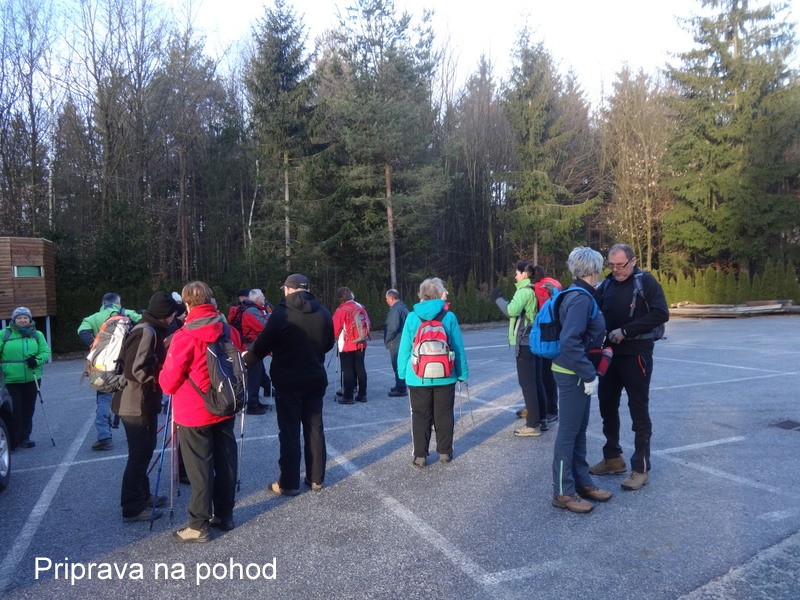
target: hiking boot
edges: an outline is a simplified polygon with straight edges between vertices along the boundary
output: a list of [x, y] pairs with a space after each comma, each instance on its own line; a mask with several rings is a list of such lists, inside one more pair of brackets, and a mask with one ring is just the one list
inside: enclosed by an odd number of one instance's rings
[[452, 460], [452, 453], [446, 453], [444, 454], [440, 454], [439, 461], [441, 463], [450, 463]]
[[526, 418], [528, 413], [527, 408], [523, 408], [515, 412], [517, 418]]
[[604, 490], [595, 486], [577, 487], [577, 492], [581, 497], [600, 502], [604, 502], [610, 499], [613, 495], [610, 491]]
[[251, 415], [262, 415], [268, 412], [267, 408], [263, 406], [260, 403], [255, 405], [248, 405], [246, 408], [246, 414]]
[[602, 475], [624, 473], [628, 470], [627, 469], [623, 456], [621, 455], [615, 458], [604, 459], [600, 462], [590, 467], [589, 472], [594, 475]]
[[550, 423], [558, 421], [558, 414], [556, 413], [548, 413], [546, 417], [547, 422]]
[[402, 397], [407, 396], [407, 390], [400, 390], [394, 389], [389, 391], [388, 396], [391, 397]]
[[193, 529], [190, 525], [173, 533], [172, 537], [172, 541], [176, 543], [203, 543], [211, 541], [211, 536], [208, 529]]
[[35, 442], [31, 440], [26, 438], [26, 439], [22, 441], [19, 443], [19, 447], [24, 448], [32, 448], [36, 446]]
[[541, 431], [539, 427], [531, 427], [526, 425], [518, 429], [514, 430], [514, 435], [520, 437], [538, 437], [541, 435]]
[[151, 495], [146, 502], [146, 507], [151, 507], [155, 504], [155, 508], [160, 508], [166, 505], [167, 501], [167, 497], [163, 495], [155, 496]]
[[305, 485], [309, 487], [312, 491], [318, 492], [322, 490], [323, 488], [323, 484], [319, 483], [314, 483], [310, 481], [306, 478], [304, 481]]
[[346, 399], [342, 397], [342, 398], [337, 399], [337, 403], [345, 405], [350, 405], [355, 404], [355, 400], [351, 398], [352, 399]]
[[412, 467], [413, 466], [416, 468], [421, 469], [425, 468], [427, 464], [426, 459], [425, 457], [415, 457], [412, 463]]
[[566, 509], [572, 512], [579, 513], [587, 513], [592, 511], [594, 507], [592, 503], [582, 498], [577, 494], [565, 495], [554, 496], [552, 500], [552, 505], [556, 507]]
[[281, 488], [278, 482], [273, 482], [268, 486], [268, 490], [272, 493], [277, 495], [290, 496], [296, 496], [300, 493], [300, 489], [289, 489]]
[[365, 403], [367, 402], [367, 397], [365, 396], [359, 396], [355, 398], [355, 401]]
[[235, 526], [232, 516], [226, 517], [219, 517], [215, 515], [209, 521], [209, 525], [212, 527], [217, 528], [223, 531], [231, 531]]
[[99, 451], [107, 451], [113, 449], [113, 443], [110, 437], [102, 440], [98, 440], [92, 444], [92, 450]]
[[643, 486], [648, 483], [649, 477], [648, 473], [644, 473], [635, 471], [631, 471], [628, 477], [621, 482], [621, 488], [631, 491], [639, 490]]
[[550, 428], [546, 419], [542, 419], [540, 422], [540, 430], [543, 432], [548, 431]]
[[136, 515], [129, 517], [123, 517], [123, 521], [127, 523], [146, 521], [150, 521], [152, 517], [152, 519], [158, 519], [163, 515], [163, 511], [157, 509], [154, 511], [150, 508], [146, 508]]

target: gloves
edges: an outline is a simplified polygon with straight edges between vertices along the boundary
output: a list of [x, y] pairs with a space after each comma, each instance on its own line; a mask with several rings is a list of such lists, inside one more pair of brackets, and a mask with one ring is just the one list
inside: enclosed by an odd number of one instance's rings
[[38, 367], [38, 365], [37, 360], [35, 356], [30, 356], [25, 359], [26, 364], [29, 368], [33, 369], [37, 367]]
[[584, 393], [590, 397], [596, 393], [599, 381], [599, 378], [595, 377], [592, 381], [583, 381]]
[[493, 301], [502, 296], [501, 295], [500, 288], [496, 287], [492, 289], [491, 294]]

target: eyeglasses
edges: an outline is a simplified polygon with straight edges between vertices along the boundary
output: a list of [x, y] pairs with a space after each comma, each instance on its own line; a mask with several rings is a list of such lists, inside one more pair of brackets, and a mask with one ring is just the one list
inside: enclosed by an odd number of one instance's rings
[[608, 266], [613, 270], [620, 270], [626, 268], [631, 261], [635, 257], [630, 257], [626, 262], [622, 264], [608, 263]]

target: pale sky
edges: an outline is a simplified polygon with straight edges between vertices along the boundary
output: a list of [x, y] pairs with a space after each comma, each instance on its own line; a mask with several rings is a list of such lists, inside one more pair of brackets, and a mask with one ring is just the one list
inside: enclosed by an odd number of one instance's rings
[[[562, 75], [573, 69], [592, 104], [597, 105], [601, 97], [609, 94], [616, 72], [626, 63], [635, 71], [642, 67], [647, 73], [654, 73], [672, 59], [672, 54], [689, 50], [694, 46], [691, 35], [682, 30], [677, 17], [689, 18], [701, 10], [701, 0], [494, 0], [479, 3], [462, 0], [394, 0], [398, 11], [406, 10], [417, 20], [426, 6], [435, 9], [434, 24], [439, 44], [448, 38], [458, 58], [460, 84], [476, 69], [480, 55], [485, 54], [495, 66], [495, 77], [506, 79], [518, 32], [527, 21], [534, 33], [534, 41], [541, 41], [556, 61]], [[250, 35], [251, 25], [265, 12], [263, 0], [192, 0], [196, 11], [195, 29], [207, 36], [207, 52], [214, 57], [223, 49]], [[338, 0], [288, 0], [305, 24], [312, 44], [315, 37], [336, 24], [337, 7], [344, 9], [350, 2]], [[800, 0], [790, 0], [791, 12], [790, 17], [800, 33]], [[170, 0], [173, 5], [185, 4], [188, 0]]]

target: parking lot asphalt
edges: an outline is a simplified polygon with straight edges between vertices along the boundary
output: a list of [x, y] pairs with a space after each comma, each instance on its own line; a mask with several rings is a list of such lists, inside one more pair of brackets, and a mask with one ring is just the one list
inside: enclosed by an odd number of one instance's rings
[[[667, 323], [667, 339], [657, 343], [651, 393], [653, 429], [651, 482], [637, 492], [621, 490], [622, 475], [598, 477], [595, 483], [614, 492], [614, 497], [583, 516], [551, 507], [553, 428], [538, 438], [516, 438], [513, 434], [522, 400], [504, 325], [464, 331], [470, 369], [469, 389], [456, 404], [455, 458], [450, 464], [437, 464], [434, 441], [428, 469], [413, 469], [408, 399], [386, 397], [393, 380], [388, 355], [377, 339], [367, 349], [368, 403], [342, 406], [333, 401], [338, 371], [333, 357], [324, 411], [329, 458], [324, 490], [288, 498], [272, 496], [265, 488], [278, 477], [278, 446], [274, 412], [245, 419], [241, 486], [234, 515], [237, 527], [206, 544], [173, 545], [170, 534], [185, 523], [190, 486], [172, 485], [172, 505], [150, 530], [147, 523], [123, 523], [119, 506], [120, 480], [127, 452], [123, 429], [116, 431], [111, 452], [93, 452], [94, 392], [79, 383], [81, 361], [57, 361], [46, 367], [41, 394], [56, 446], [52, 446], [40, 404], [34, 418], [35, 448], [13, 453], [11, 485], [0, 496], [0, 590], [8, 598], [213, 598], [448, 598], [747, 599], [794, 600], [800, 597], [800, 419], [798, 350], [800, 316], [774, 316], [745, 319], [679, 319]], [[589, 463], [600, 460], [603, 436], [595, 397], [589, 425]], [[629, 457], [633, 439], [626, 407], [622, 409], [622, 446]], [[159, 492], [170, 494], [169, 460], [165, 460]], [[157, 466], [150, 475], [155, 487]]]

